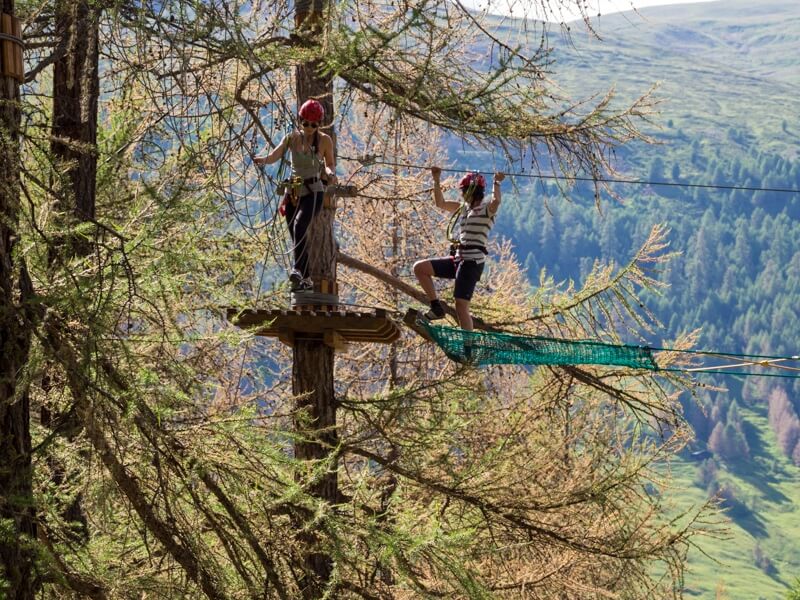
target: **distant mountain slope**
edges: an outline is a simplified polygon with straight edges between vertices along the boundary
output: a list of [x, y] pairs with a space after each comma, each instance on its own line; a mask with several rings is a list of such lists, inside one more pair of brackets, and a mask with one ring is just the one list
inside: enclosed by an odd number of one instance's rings
[[[755, 2], [744, 0], [726, 0], [717, 2], [647, 8], [640, 11], [640, 16], [629, 12], [601, 17], [596, 25], [602, 40], [595, 40], [583, 33], [573, 33], [574, 48], [567, 47], [556, 53], [556, 78], [573, 93], [600, 92], [614, 84], [622, 99], [631, 99], [655, 82], [660, 84], [657, 96], [665, 101], [661, 106], [663, 121], [674, 119], [710, 141], [720, 140], [719, 132], [734, 126], [752, 128], [766, 145], [761, 150], [779, 153], [788, 158], [797, 158], [800, 108], [798, 54], [800, 47], [800, 5], [794, 0]], [[795, 134], [788, 136], [783, 129], [785, 120]]]
[[[600, 33], [610, 38], [622, 35], [631, 40], [629, 30], [634, 29], [646, 32], [651, 26], [660, 29], [649, 43], [659, 49], [664, 50], [664, 43], [675, 42], [681, 44], [673, 50], [695, 57], [702, 58], [704, 62], [720, 62], [728, 70], [789, 83], [797, 83], [800, 79], [794, 58], [799, 36], [800, 14], [797, 3], [790, 0], [760, 0], [756, 2], [744, 0], [725, 0], [717, 2], [653, 7], [639, 10], [644, 26], [630, 13], [613, 15], [602, 18]], [[763, 48], [771, 48], [767, 54]]]

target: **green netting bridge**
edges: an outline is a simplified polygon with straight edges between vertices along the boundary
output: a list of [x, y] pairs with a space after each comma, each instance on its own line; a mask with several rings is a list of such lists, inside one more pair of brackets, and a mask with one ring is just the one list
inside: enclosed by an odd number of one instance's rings
[[506, 364], [533, 365], [610, 365], [655, 370], [659, 369], [653, 357], [651, 348], [644, 346], [620, 345], [588, 340], [571, 340], [485, 331], [466, 331], [460, 328], [436, 325], [421, 319], [418, 323], [442, 349], [449, 358], [458, 362], [467, 362], [473, 365]]

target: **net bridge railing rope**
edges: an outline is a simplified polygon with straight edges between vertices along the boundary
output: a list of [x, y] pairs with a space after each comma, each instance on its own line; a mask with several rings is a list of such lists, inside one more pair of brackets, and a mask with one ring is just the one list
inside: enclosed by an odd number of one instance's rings
[[620, 366], [652, 370], [659, 370], [650, 347], [614, 344], [591, 340], [572, 340], [476, 330], [468, 331], [458, 328], [433, 324], [422, 320], [420, 324], [451, 360], [474, 365], [493, 365], [506, 364], [529, 365], [599, 365]]

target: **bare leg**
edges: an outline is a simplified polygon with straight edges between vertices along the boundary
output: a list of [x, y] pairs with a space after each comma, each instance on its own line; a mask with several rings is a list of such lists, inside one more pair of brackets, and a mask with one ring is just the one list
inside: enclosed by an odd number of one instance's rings
[[434, 273], [431, 263], [427, 260], [415, 262], [413, 267], [413, 271], [419, 282], [429, 301], [432, 301], [437, 299], [436, 289], [433, 280]]
[[455, 306], [458, 319], [461, 328], [467, 331], [473, 331], [473, 321], [469, 309], [471, 301], [457, 298], [455, 300]]

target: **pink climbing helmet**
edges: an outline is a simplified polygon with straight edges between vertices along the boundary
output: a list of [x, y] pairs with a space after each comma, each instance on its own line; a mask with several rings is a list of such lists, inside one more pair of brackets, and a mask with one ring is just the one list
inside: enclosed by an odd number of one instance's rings
[[486, 185], [486, 181], [484, 177], [479, 173], [475, 172], [467, 173], [459, 182], [459, 187], [462, 191], [472, 187], [476, 187], [481, 189], [485, 189]]
[[320, 122], [323, 120], [325, 112], [321, 103], [316, 100], [308, 99], [300, 108], [298, 114], [303, 119], [312, 122]]

